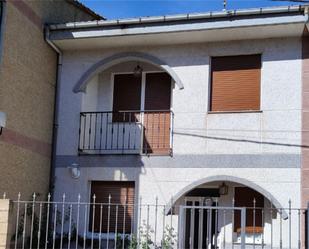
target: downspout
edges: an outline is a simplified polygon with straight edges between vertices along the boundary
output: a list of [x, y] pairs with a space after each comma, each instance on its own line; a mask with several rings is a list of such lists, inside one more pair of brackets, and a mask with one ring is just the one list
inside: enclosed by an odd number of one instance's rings
[[309, 6], [306, 6], [304, 10], [304, 13], [306, 17], [305, 25], [306, 25], [308, 32], [309, 30]]
[[[54, 107], [53, 122], [52, 141], [51, 162], [50, 170], [49, 189], [49, 193], [53, 193], [54, 191], [55, 172], [56, 160], [57, 137], [58, 131], [58, 121], [59, 99], [59, 86], [61, 78], [62, 62], [62, 52], [50, 39], [50, 32], [48, 27], [45, 27], [45, 40], [57, 54], [57, 62], [56, 81], [55, 86]], [[52, 195], [51, 199], [54, 196]]]
[[6, 8], [7, 3], [6, 0], [2, 0], [2, 7], [0, 15], [1, 18], [0, 23], [0, 65], [2, 64], [3, 48], [4, 50], [3, 45], [5, 30], [6, 15], [7, 7]]

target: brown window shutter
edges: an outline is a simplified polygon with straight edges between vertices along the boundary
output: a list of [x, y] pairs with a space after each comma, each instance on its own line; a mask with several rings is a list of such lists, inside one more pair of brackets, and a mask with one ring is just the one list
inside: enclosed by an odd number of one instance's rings
[[170, 113], [171, 97], [171, 77], [166, 73], [147, 73], [146, 76], [145, 101], [144, 128], [144, 153], [166, 154], [170, 153], [170, 131], [171, 117]]
[[[140, 111], [141, 105], [141, 77], [136, 77], [132, 74], [119, 74], [114, 76], [114, 81], [113, 104], [113, 112], [126, 111]], [[124, 122], [122, 121], [129, 122], [134, 121], [129, 113], [126, 114], [122, 112], [118, 113], [113, 113], [113, 121], [116, 122]]]
[[260, 110], [260, 91], [261, 69], [261, 55], [244, 55], [240, 56], [213, 57], [211, 61], [211, 94], [210, 111], [233, 111], [256, 110]]
[[[255, 213], [255, 227], [256, 231], [262, 227], [263, 227], [262, 212], [262, 208], [264, 208], [264, 196], [258, 192], [250, 188], [246, 187], [236, 187], [235, 190], [235, 196], [234, 194], [235, 202], [235, 207], [251, 207], [251, 209], [247, 208], [246, 213], [246, 228], [248, 228], [247, 232], [248, 231], [252, 230], [254, 223], [253, 219], [254, 215], [253, 216], [254, 213], [252, 207], [254, 207], [253, 203], [255, 198], [256, 203], [255, 204], [256, 208]], [[234, 231], [236, 232], [240, 230], [241, 226], [241, 212], [239, 211], [235, 211], [235, 216]]]
[[[125, 225], [125, 233], [131, 233], [131, 230], [134, 217], [134, 206], [135, 186], [134, 182], [118, 181], [93, 181], [91, 184], [91, 198], [90, 202], [93, 202], [92, 198], [95, 193], [96, 197], [96, 203], [103, 203], [102, 214], [102, 226], [101, 231], [106, 233], [108, 230], [108, 209], [109, 195], [111, 195], [110, 215], [109, 218], [109, 231], [114, 233], [116, 224], [116, 206], [118, 206], [117, 223], [117, 232], [122, 233], [123, 229], [123, 225]], [[100, 231], [100, 204], [98, 204], [95, 210], [94, 229], [95, 233]], [[92, 227], [92, 210], [93, 208], [91, 204], [90, 210], [89, 223], [89, 229], [93, 228]]]
[[147, 73], [146, 76], [145, 102], [145, 110], [169, 110], [170, 108], [171, 96], [171, 78], [169, 74], [165, 73]]

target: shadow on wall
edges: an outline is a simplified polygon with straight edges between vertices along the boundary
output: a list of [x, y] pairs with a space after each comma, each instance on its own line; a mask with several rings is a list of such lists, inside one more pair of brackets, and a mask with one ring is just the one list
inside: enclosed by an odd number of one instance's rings
[[275, 145], [280, 146], [294, 147], [305, 148], [309, 148], [309, 145], [305, 144], [297, 144], [285, 143], [281, 143], [262, 141], [246, 139], [229, 138], [212, 136], [202, 135], [192, 134], [188, 133], [176, 132], [172, 133], [175, 135], [194, 137], [197, 137], [206, 139], [217, 140], [225, 141], [238, 142], [250, 143], [259, 144]]

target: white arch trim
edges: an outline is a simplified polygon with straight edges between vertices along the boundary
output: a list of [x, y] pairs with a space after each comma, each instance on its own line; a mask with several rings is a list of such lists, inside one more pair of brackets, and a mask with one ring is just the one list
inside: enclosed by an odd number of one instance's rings
[[161, 68], [161, 69], [169, 74], [181, 90], [184, 86], [181, 80], [173, 69], [166, 63], [160, 59], [154, 56], [145, 53], [135, 52], [127, 52], [125, 53], [119, 53], [103, 59], [90, 67], [80, 78], [73, 88], [73, 92], [77, 93], [78, 92], [84, 92], [89, 81], [95, 74], [117, 64], [128, 61], [134, 61], [145, 62]]
[[172, 203], [174, 205], [176, 201], [187, 193], [191, 190], [203, 184], [219, 181], [222, 181], [238, 183], [246, 186], [251, 188], [260, 193], [265, 197], [278, 209], [282, 209], [282, 218], [287, 220], [288, 216], [288, 215], [279, 201], [268, 191], [257, 184], [253, 182], [246, 179], [233, 176], [223, 175], [219, 175], [215, 176], [212, 176], [204, 178], [198, 180], [193, 182], [182, 189], [175, 195], [171, 198], [168, 204], [167, 213], [169, 212]]

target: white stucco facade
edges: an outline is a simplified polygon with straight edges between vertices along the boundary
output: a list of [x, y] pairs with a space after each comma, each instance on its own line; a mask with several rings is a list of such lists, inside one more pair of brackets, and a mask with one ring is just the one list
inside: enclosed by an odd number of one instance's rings
[[[167, 204], [184, 189], [198, 181], [208, 177], [223, 176], [222, 181], [228, 181], [229, 177], [237, 177], [253, 183], [270, 194], [282, 207], [288, 207], [290, 199], [294, 207], [300, 207], [301, 127], [301, 69], [301, 38], [268, 39], [158, 46], [149, 46], [113, 48], [94, 50], [64, 51], [61, 74], [59, 106], [59, 121], [55, 175], [55, 199], [60, 199], [63, 192], [67, 193], [67, 198], [74, 200], [80, 193], [84, 202], [90, 199], [90, 181], [135, 181], [136, 203], [141, 197], [144, 203], [154, 203], [157, 196], [160, 204]], [[136, 65], [136, 61], [124, 62], [99, 73], [89, 81], [85, 92], [74, 93], [73, 90], [80, 77], [94, 64], [107, 57], [121, 52], [138, 52], [155, 56], [168, 64], [182, 81], [184, 88], [180, 90], [174, 83], [172, 91], [172, 109], [174, 116], [172, 156], [118, 155], [88, 156], [78, 155], [79, 114], [84, 111], [112, 111], [112, 77], [114, 73], [128, 72]], [[210, 65], [210, 57], [215, 56], [242, 55], [248, 54], [262, 54], [261, 85], [261, 110], [257, 112], [223, 113], [209, 113]], [[80, 178], [73, 180], [67, 167], [78, 162], [81, 173]], [[157, 71], [157, 67], [142, 62], [145, 71]]]

